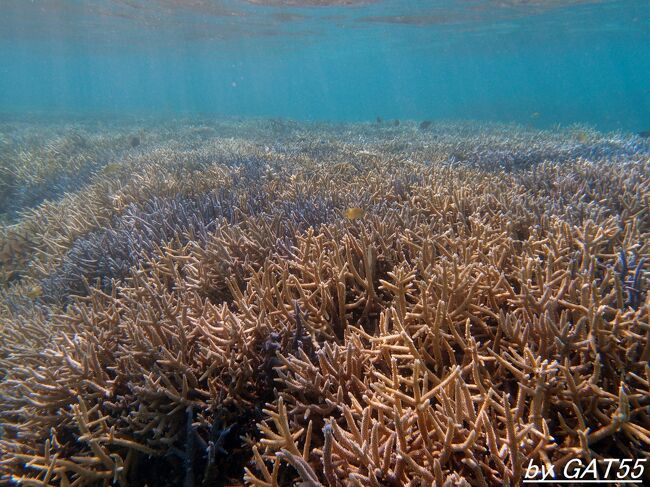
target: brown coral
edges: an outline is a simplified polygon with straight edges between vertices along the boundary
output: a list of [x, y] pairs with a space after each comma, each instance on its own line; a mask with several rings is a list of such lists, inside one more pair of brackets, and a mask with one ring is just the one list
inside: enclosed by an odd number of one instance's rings
[[[648, 154], [627, 161], [573, 159], [563, 164], [544, 162], [505, 171], [496, 163], [450, 163], [443, 144], [437, 153], [423, 143], [430, 135], [412, 126], [403, 141], [378, 139], [360, 147], [338, 131], [342, 140], [326, 150], [303, 138], [304, 127], [288, 138], [297, 156], [256, 147], [255, 139], [228, 143], [238, 157], [255, 156], [256, 163], [229, 164], [225, 159], [229, 146], [208, 145], [188, 152], [160, 149], [151, 167], [117, 189], [113, 178], [101, 177], [83, 191], [97, 196], [86, 209], [72, 195], [58, 205], [84, 217], [55, 219], [45, 206], [15, 225], [32, 243], [11, 266], [25, 275], [4, 288], [1, 359], [2, 474], [24, 485], [141, 485], [162, 481], [151, 473], [152, 464], [176, 484], [201, 485], [242, 481], [266, 487], [299, 481], [307, 485], [517, 485], [527, 462], [560, 466], [571, 458], [646, 457], [650, 431], [649, 307], [647, 281], [650, 186]], [[227, 187], [234, 218], [218, 220], [203, 236], [179, 234], [140, 258], [127, 277], [100, 289], [88, 282], [88, 293], [63, 309], [26, 299], [40, 276], [55, 271], [70, 244], [70, 225], [82, 236], [124, 210], [106, 202], [116, 190], [128, 204], [140, 204], [149, 198], [201, 193]], [[350, 222], [342, 214], [347, 207], [364, 207], [365, 217]], [[204, 160], [207, 153], [218, 159], [187, 170], [187, 160]], [[225, 462], [226, 453], [250, 459], [252, 463]], [[37, 337], [25, 342], [25, 321]], [[404, 157], [406, 140], [419, 140]]]

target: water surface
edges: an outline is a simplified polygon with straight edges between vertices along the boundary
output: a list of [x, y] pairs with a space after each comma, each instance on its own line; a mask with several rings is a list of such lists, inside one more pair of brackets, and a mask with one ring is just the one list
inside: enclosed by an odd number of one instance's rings
[[277, 0], [174, 1], [106, 0], [87, 2], [68, 0], [1, 0], [0, 5], [0, 112], [7, 113], [207, 114], [221, 116], [253, 116], [342, 121], [385, 119], [474, 119], [524, 123], [541, 127], [578, 122], [604, 129], [647, 130], [650, 125], [650, 2], [646, 0], [437, 0], [433, 1]]

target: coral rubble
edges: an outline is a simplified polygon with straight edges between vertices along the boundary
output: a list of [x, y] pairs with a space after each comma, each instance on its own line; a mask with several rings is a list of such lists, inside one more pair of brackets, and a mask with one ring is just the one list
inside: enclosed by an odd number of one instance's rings
[[[457, 124], [344, 125], [235, 120], [149, 124], [56, 131], [59, 149], [74, 152], [68, 166], [45, 161], [23, 166], [7, 156], [1, 185], [35, 194], [17, 202], [0, 201], [7, 220], [0, 234], [0, 476], [24, 486], [75, 485], [299, 485], [320, 486], [518, 485], [528, 462], [559, 468], [571, 459], [648, 458], [650, 390], [650, 144], [633, 135], [603, 134], [584, 128], [540, 132], [512, 126]], [[75, 191], [39, 199], [40, 187], [57, 187], [76, 174]], [[17, 144], [11, 154], [37, 154]], [[5, 123], [3, 133], [27, 130]]]

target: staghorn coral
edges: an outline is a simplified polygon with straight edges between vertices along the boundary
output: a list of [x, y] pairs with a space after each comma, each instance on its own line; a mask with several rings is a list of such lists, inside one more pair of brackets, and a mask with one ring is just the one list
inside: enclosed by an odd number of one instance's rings
[[[631, 136], [567, 132], [534, 133], [512, 127], [433, 124], [425, 133], [413, 122], [394, 127], [277, 125], [254, 121], [183, 127], [176, 141], [125, 158], [79, 192], [31, 211], [6, 231], [4, 266], [12, 272], [1, 294], [0, 416], [2, 424], [0, 474], [22, 485], [220, 485], [244, 482], [253, 485], [517, 485], [528, 461], [559, 467], [572, 458], [646, 457], [650, 433], [650, 343], [648, 281], [650, 178], [648, 149]], [[359, 207], [366, 213], [360, 220], [345, 219], [345, 209]]]

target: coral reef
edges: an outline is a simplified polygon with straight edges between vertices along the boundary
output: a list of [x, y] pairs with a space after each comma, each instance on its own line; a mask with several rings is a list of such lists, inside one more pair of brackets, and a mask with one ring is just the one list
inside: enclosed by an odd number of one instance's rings
[[[324, 486], [518, 485], [528, 462], [559, 468], [571, 459], [647, 458], [650, 441], [650, 260], [650, 145], [636, 135], [604, 134], [582, 127], [543, 132], [512, 126], [432, 123], [422, 130], [419, 123], [339, 125], [235, 120], [155, 123], [106, 129], [101, 141], [119, 139], [125, 148], [81, 180], [77, 191], [20, 211], [0, 234], [2, 276], [0, 298], [0, 476], [19, 485], [185, 485]], [[102, 141], [88, 148], [93, 160]]]

